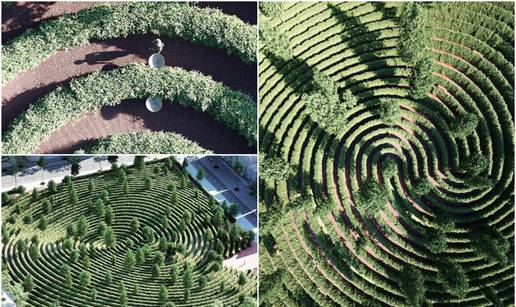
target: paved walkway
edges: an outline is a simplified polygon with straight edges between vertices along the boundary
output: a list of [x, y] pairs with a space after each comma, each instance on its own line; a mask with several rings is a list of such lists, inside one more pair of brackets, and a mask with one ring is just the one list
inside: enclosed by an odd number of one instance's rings
[[259, 263], [257, 246], [257, 242], [253, 241], [251, 245], [248, 249], [242, 251], [230, 258], [224, 260], [223, 265], [227, 266], [232, 267], [239, 270], [251, 270], [255, 272], [257, 271]]

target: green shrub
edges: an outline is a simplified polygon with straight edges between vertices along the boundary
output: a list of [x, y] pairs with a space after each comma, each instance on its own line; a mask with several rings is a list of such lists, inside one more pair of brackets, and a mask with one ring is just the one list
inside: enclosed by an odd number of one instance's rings
[[284, 33], [279, 30], [268, 21], [264, 20], [261, 20], [259, 30], [260, 41], [260, 45], [269, 53], [283, 60], [289, 60], [293, 58], [293, 53], [288, 36]]
[[259, 2], [259, 9], [262, 14], [270, 18], [279, 18], [281, 15], [284, 9], [284, 3], [282, 2]]
[[402, 59], [408, 63], [415, 63], [418, 58], [420, 57], [426, 46], [425, 21], [421, 4], [414, 2], [407, 2], [402, 5], [399, 21], [400, 33], [398, 41], [399, 41], [398, 46]]

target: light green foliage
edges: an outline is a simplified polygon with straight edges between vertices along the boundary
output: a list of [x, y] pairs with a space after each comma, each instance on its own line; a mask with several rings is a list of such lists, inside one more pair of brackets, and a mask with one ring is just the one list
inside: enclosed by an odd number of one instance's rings
[[259, 9], [262, 14], [272, 19], [281, 17], [281, 15], [284, 9], [284, 3], [282, 2], [259, 2]]
[[269, 53], [285, 61], [293, 59], [293, 53], [288, 36], [284, 33], [279, 30], [267, 20], [260, 21], [259, 33], [260, 39], [260, 47], [265, 49], [267, 53]]
[[120, 154], [141, 153], [151, 152], [157, 154], [175, 154], [179, 153], [186, 154], [206, 154], [213, 153], [209, 150], [205, 149], [197, 143], [186, 138], [179, 134], [170, 132], [161, 132], [140, 131], [138, 132], [121, 134], [103, 137], [90, 146], [84, 149], [85, 153], [92, 154], [98, 154], [107, 152]]
[[399, 123], [401, 119], [401, 110], [397, 102], [389, 100], [390, 101], [385, 101], [381, 103], [378, 113], [383, 122], [391, 126]]
[[[69, 86], [60, 87], [41, 98], [24, 112], [17, 117], [3, 135], [3, 149], [5, 153], [25, 153], [34, 151], [39, 145], [44, 140], [54, 131], [65, 124], [81, 117], [91, 109], [106, 106], [116, 105], [127, 99], [146, 98], [150, 96], [162, 97], [163, 101], [173, 101], [207, 113], [217, 120], [246, 138], [250, 145], [256, 146], [256, 105], [251, 97], [241, 92], [232, 90], [211, 78], [194, 71], [186, 71], [177, 67], [168, 67], [160, 69], [153, 69], [140, 64], [129, 64], [113, 70], [96, 72], [89, 75], [72, 80]], [[123, 139], [118, 142], [123, 143]]]
[[261, 159], [260, 168], [260, 177], [266, 180], [279, 181], [288, 179], [291, 173], [291, 169], [287, 162], [280, 158], [274, 158], [265, 158]]

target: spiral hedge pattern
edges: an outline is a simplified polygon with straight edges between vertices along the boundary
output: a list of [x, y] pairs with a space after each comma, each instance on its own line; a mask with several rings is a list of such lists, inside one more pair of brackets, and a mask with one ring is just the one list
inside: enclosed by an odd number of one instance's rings
[[[426, 98], [417, 100], [409, 96], [409, 76], [412, 68], [401, 60], [397, 51], [399, 3], [322, 3], [300, 2], [285, 4], [280, 16], [273, 19], [260, 15], [288, 37], [294, 56], [293, 60], [283, 60], [266, 53], [267, 46], [260, 45], [260, 149], [266, 158], [280, 158], [290, 165], [294, 174], [287, 180], [272, 180], [265, 178], [262, 197], [267, 213], [283, 205], [286, 211], [270, 223], [275, 248], [262, 248], [260, 256], [261, 285], [279, 269], [287, 272], [269, 302], [287, 306], [310, 305], [333, 306], [408, 306], [399, 286], [399, 274], [405, 266], [415, 267], [423, 273], [426, 286], [426, 304], [440, 306], [491, 306], [496, 302], [505, 307], [514, 303], [514, 267], [512, 258], [514, 234], [514, 87], [514, 3], [436, 3], [423, 5], [430, 39], [426, 52], [435, 62], [431, 89]], [[328, 134], [310, 119], [300, 98], [315, 68], [338, 84], [339, 93], [349, 89], [358, 99], [358, 104], [347, 113], [347, 127], [336, 135]], [[472, 239], [479, 224], [497, 230], [511, 244], [509, 260], [505, 266], [480, 256], [473, 248]], [[388, 189], [389, 200], [376, 218], [363, 213], [358, 202], [359, 186], [369, 178], [374, 178]], [[457, 263], [465, 270], [469, 279], [469, 289], [464, 299], [448, 294], [438, 279], [439, 262], [445, 259]], [[488, 157], [487, 177], [493, 182], [491, 187], [472, 187], [459, 165], [466, 157], [477, 151]], [[446, 235], [447, 249], [439, 255], [429, 252], [425, 233], [441, 227], [437, 212], [450, 218], [456, 224]], [[480, 121], [473, 134], [467, 137], [453, 137], [447, 128], [460, 112], [475, 113]], [[397, 101], [401, 108], [401, 119], [393, 125], [385, 124], [378, 115], [379, 103], [387, 101]], [[414, 187], [419, 178], [426, 178], [432, 185], [430, 192], [419, 196]], [[395, 161], [396, 175], [385, 179], [382, 166], [386, 160]], [[329, 202], [336, 204], [330, 210], [318, 215], [318, 209]]]
[[[14, 283], [22, 282], [27, 274], [33, 275], [34, 287], [29, 295], [28, 306], [48, 306], [58, 300], [62, 306], [119, 306], [118, 282], [123, 280], [128, 296], [128, 306], [160, 306], [158, 295], [160, 284], [166, 285], [169, 300], [177, 306], [208, 306], [218, 299], [225, 306], [238, 306], [240, 294], [252, 296], [256, 291], [256, 276], [250, 272], [246, 273], [248, 282], [242, 286], [238, 284], [239, 273], [234, 269], [223, 267], [218, 271], [214, 271], [208, 259], [208, 252], [214, 249], [215, 241], [205, 239], [205, 233], [211, 233], [214, 238], [219, 230], [208, 221], [213, 212], [207, 196], [193, 181], [187, 180], [185, 188], [180, 187], [181, 168], [175, 165], [169, 172], [164, 172], [165, 165], [161, 162], [148, 164], [141, 172], [129, 167], [127, 174], [129, 192], [125, 195], [115, 173], [108, 171], [90, 176], [73, 179], [74, 186], [78, 194], [79, 202], [74, 206], [70, 204], [66, 184], [58, 184], [56, 193], [51, 193], [48, 189], [41, 192], [37, 200], [33, 201], [30, 195], [21, 196], [11, 205], [3, 210], [4, 220], [12, 217], [13, 223], [6, 223], [10, 233], [9, 239], [2, 247], [3, 266], [6, 267]], [[170, 241], [172, 231], [177, 233], [176, 244], [183, 243], [189, 255], [182, 255], [178, 257], [179, 278], [171, 285], [169, 271], [172, 264], [166, 261], [157, 277], [152, 276], [153, 258], [156, 252], [159, 238], [166, 237]], [[88, 202], [96, 200], [104, 189], [109, 192], [109, 202], [114, 214], [114, 220], [111, 226], [117, 238], [116, 247], [110, 250], [106, 246], [102, 237], [97, 234], [99, 219], [96, 214], [88, 210]], [[145, 243], [142, 230], [146, 225], [154, 231], [156, 240], [150, 244], [151, 252], [142, 265], [137, 265], [130, 274], [124, 268], [124, 256], [128, 247], [126, 239], [134, 241], [133, 253]], [[88, 234], [79, 241], [75, 241], [72, 249], [63, 247], [63, 239], [66, 235], [65, 226], [70, 223], [75, 223], [80, 215], [85, 215], [89, 226]], [[71, 251], [83, 243], [87, 246], [91, 260], [89, 271], [91, 275], [91, 286], [79, 285], [79, 273], [86, 268], [81, 260], [69, 263]], [[40, 238], [37, 247], [40, 253], [39, 259], [35, 262], [28, 252], [20, 252], [17, 247], [18, 241], [26, 239], [30, 242], [34, 234]], [[193, 276], [193, 286], [188, 302], [183, 299], [185, 289], [182, 280], [182, 267], [187, 260], [191, 264]], [[51, 212], [46, 215], [49, 223], [45, 231], [38, 229], [38, 221], [43, 214], [42, 202], [52, 196], [53, 200]], [[184, 231], [177, 229], [182, 216], [186, 210], [196, 214]], [[67, 286], [60, 268], [63, 263], [69, 264], [73, 285]], [[170, 206], [169, 183], [177, 187], [178, 205]], [[167, 207], [171, 210], [169, 217], [169, 227], [164, 227], [161, 221]], [[151, 190], [144, 190], [144, 176], [154, 178]], [[136, 232], [132, 231], [130, 225], [133, 218], [138, 218], [141, 227]], [[205, 288], [198, 289], [198, 281], [201, 276], [209, 277]], [[112, 272], [113, 280], [108, 286], [105, 281], [105, 273], [108, 269]], [[34, 221], [28, 225], [21, 219], [31, 213]], [[97, 288], [97, 297], [95, 301], [91, 300], [91, 288]], [[139, 284], [139, 294], [133, 295], [134, 284]], [[160, 165], [163, 173], [155, 174], [155, 165]], [[96, 183], [93, 190], [89, 192], [90, 178]], [[20, 214], [14, 213], [17, 205], [22, 209]], [[110, 262], [113, 254], [117, 257], [114, 265]], [[225, 284], [224, 290], [220, 291], [220, 282]]]

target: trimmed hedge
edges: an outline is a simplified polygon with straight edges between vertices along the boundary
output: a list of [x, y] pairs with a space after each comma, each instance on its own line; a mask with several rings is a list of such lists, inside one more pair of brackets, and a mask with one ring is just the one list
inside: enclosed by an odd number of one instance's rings
[[197, 143], [188, 139], [177, 133], [165, 132], [138, 131], [140, 132], [122, 134], [104, 137], [100, 139], [94, 144], [86, 148], [83, 152], [90, 154], [104, 154], [108, 153], [115, 154], [142, 154], [151, 152], [158, 154], [207, 154], [213, 152], [204, 148]]
[[73, 14], [69, 14], [44, 22], [36, 28], [28, 30], [2, 47], [2, 54], [3, 62], [2, 71], [4, 84], [16, 78], [17, 73], [36, 67], [40, 63], [58, 51], [86, 45], [92, 40], [101, 40], [150, 33], [172, 37], [179, 37], [193, 42], [226, 50], [228, 54], [237, 56], [246, 63], [256, 63], [257, 33], [256, 27], [245, 23], [236, 17], [227, 15], [216, 9], [200, 8], [188, 3], [168, 2], [139, 2], [114, 5], [104, 5], [79, 11]]
[[23, 113], [17, 117], [3, 135], [3, 152], [12, 154], [33, 152], [42, 141], [61, 126], [84, 115], [87, 111], [104, 106], [114, 106], [126, 99], [145, 98], [151, 96], [157, 96], [169, 101], [176, 101], [185, 106], [204, 111], [211, 115], [217, 120], [248, 139], [250, 145], [256, 146], [256, 106], [252, 98], [242, 92], [234, 91], [204, 75], [198, 72], [169, 67], [158, 69], [154, 69], [138, 64], [130, 64], [108, 72], [96, 72], [84, 77], [72, 80], [69, 86], [60, 87], [40, 99]]

